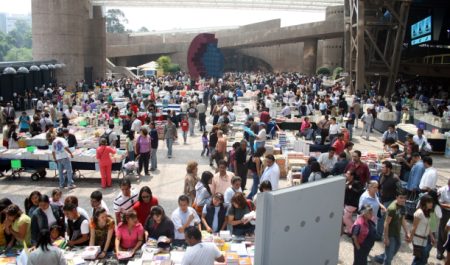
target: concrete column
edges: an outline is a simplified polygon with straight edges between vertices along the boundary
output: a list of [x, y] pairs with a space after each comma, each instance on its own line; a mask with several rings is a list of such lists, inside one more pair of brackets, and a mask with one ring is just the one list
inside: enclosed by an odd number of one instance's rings
[[66, 84], [69, 88], [74, 86], [76, 80], [84, 79], [84, 49], [83, 40], [85, 28], [84, 26], [85, 20], [89, 18], [89, 0], [32, 0], [32, 18], [33, 60], [44, 60], [55, 59], [59, 62], [66, 64], [66, 68], [61, 69], [56, 77], [58, 82]]
[[303, 53], [303, 70], [304, 74], [310, 75], [315, 74], [316, 70], [317, 52], [317, 39], [309, 39], [311, 40], [307, 40], [304, 42]]
[[84, 39], [85, 61], [85, 67], [92, 67], [93, 71], [92, 76], [94, 81], [98, 79], [104, 78], [105, 74], [106, 64], [106, 23], [101, 6], [93, 6], [92, 18], [86, 21], [86, 35]]

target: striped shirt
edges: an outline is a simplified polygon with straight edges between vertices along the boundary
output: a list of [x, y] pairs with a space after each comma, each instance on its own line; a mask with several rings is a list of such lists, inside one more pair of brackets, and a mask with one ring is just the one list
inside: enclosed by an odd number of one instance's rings
[[126, 196], [123, 195], [122, 192], [114, 199], [114, 212], [117, 212], [124, 213], [133, 207], [134, 203], [138, 200], [138, 193], [136, 190], [132, 189], [131, 188], [131, 192], [130, 197]]

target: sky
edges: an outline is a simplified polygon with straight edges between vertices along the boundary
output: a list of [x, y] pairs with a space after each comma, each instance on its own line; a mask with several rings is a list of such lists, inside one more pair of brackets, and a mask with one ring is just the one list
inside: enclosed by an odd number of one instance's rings
[[[151, 31], [169, 30], [178, 29], [189, 29], [206, 27], [210, 28], [217, 27], [237, 26], [249, 24], [272, 19], [281, 19], [281, 26], [286, 26], [324, 20], [325, 16], [324, 12], [320, 13], [308, 12], [269, 11], [242, 10], [220, 9], [198, 9], [176, 8], [165, 9], [163, 8], [147, 8], [143, 7], [137, 8], [119, 8], [124, 12], [128, 22], [125, 28], [135, 31], [144, 26]], [[0, 13], [21, 14], [27, 14], [31, 13], [31, 0], [0, 0]]]

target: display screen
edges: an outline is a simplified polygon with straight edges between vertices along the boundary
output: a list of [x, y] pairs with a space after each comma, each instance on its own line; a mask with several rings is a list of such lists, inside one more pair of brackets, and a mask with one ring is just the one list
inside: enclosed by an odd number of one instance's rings
[[431, 34], [432, 29], [431, 25], [432, 21], [432, 17], [430, 16], [416, 23], [411, 26], [411, 39], [415, 39], [422, 36], [426, 35]]
[[431, 35], [432, 33], [432, 18], [433, 17], [429, 16], [425, 18], [412, 25], [411, 26], [411, 45], [415, 45], [430, 41], [431, 41], [432, 37]]

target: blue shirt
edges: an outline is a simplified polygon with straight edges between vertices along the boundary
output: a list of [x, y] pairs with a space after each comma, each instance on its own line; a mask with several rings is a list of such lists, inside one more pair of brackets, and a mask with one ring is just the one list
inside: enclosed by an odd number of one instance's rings
[[422, 159], [415, 164], [413, 166], [411, 169], [409, 178], [407, 184], [407, 189], [411, 191], [414, 190], [419, 190], [419, 186], [423, 173], [424, 175], [425, 169], [424, 165], [422, 161]]
[[30, 121], [30, 117], [28, 116], [20, 116], [19, 121], [19, 128], [22, 129], [29, 129], [30, 126], [28, 122]]
[[380, 202], [378, 197], [376, 194], [374, 198], [369, 195], [368, 191], [365, 191], [360, 197], [358, 209], [360, 210], [362, 207], [362, 206], [367, 204], [371, 206], [372, 207], [374, 216], [376, 216], [380, 207]]

